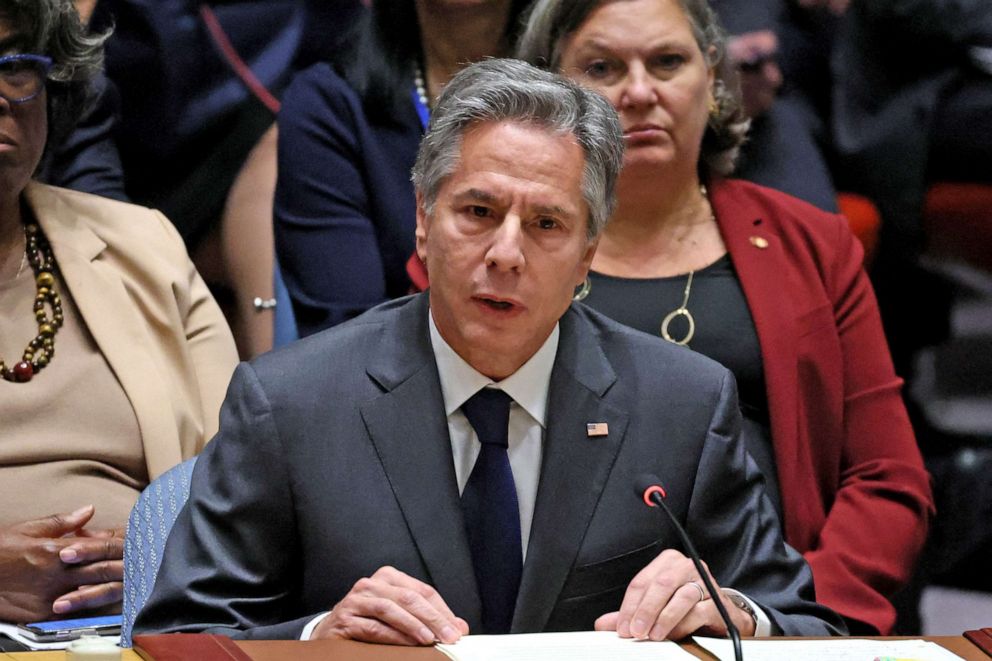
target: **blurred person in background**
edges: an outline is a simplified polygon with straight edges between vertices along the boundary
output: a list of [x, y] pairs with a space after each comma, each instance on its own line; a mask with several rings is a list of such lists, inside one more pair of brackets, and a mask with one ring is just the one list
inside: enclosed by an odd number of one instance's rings
[[288, 89], [278, 121], [278, 171], [274, 215], [277, 254], [292, 300], [300, 335], [308, 335], [351, 318], [384, 301], [407, 294], [412, 286], [406, 266], [414, 251], [415, 203], [410, 173], [433, 101], [453, 75], [468, 63], [506, 53], [511, 47], [526, 0], [494, 0], [472, 4], [450, 0], [398, 0], [373, 3], [371, 10], [356, 26], [347, 57], [336, 66], [321, 62], [300, 74]]
[[734, 173], [736, 177], [774, 188], [804, 200], [826, 211], [837, 212], [836, 191], [828, 162], [829, 148], [830, 40], [837, 20], [831, 12], [802, 6], [794, 0], [712, 0], [711, 5], [730, 36], [727, 41], [727, 57], [738, 72], [744, 113], [752, 120], [747, 141], [742, 147]]
[[170, 222], [159, 212], [32, 181], [46, 150], [73, 129], [91, 93], [92, 82], [101, 68], [104, 34], [88, 34], [69, 0], [7, 0], [0, 9], [0, 287], [0, 418], [3, 422], [0, 461], [0, 621], [25, 622], [96, 610], [120, 610], [123, 528], [136, 497], [151, 479], [199, 451], [217, 429], [219, 407], [237, 359], [229, 329]]

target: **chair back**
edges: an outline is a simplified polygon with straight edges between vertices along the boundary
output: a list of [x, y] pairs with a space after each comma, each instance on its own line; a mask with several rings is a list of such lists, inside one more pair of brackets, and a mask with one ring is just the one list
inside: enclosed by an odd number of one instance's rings
[[137, 615], [145, 603], [152, 590], [162, 560], [164, 548], [171, 529], [180, 511], [189, 497], [190, 481], [196, 456], [175, 466], [152, 481], [140, 495], [130, 513], [125, 535], [124, 552], [124, 593], [122, 613], [121, 647], [130, 648], [133, 625]]

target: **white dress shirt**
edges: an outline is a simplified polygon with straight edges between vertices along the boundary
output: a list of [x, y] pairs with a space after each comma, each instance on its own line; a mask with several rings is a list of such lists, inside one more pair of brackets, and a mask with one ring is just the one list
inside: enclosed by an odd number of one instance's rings
[[460, 408], [465, 402], [486, 386], [502, 390], [512, 398], [508, 427], [508, 454], [517, 493], [523, 556], [525, 560], [541, 468], [543, 437], [546, 421], [548, 393], [560, 332], [557, 324], [539, 350], [512, 375], [497, 383], [475, 370], [451, 348], [441, 336], [431, 316], [429, 325], [431, 342], [438, 370], [459, 492], [463, 492], [481, 449], [477, 434]]
[[[539, 350], [511, 376], [497, 383], [478, 372], [453, 350], [442, 337], [430, 314], [429, 319], [430, 340], [438, 371], [459, 492], [464, 490], [482, 446], [476, 433], [459, 407], [486, 386], [505, 391], [512, 399], [508, 427], [508, 454], [517, 493], [520, 521], [522, 557], [526, 557], [541, 468], [543, 439], [546, 423], [549, 386], [559, 341], [560, 331], [558, 323]], [[756, 604], [741, 593], [754, 610], [758, 618], [755, 635], [769, 635], [771, 631], [770, 619]], [[312, 631], [328, 613], [322, 613], [309, 622], [303, 630], [300, 640], [309, 640]]]

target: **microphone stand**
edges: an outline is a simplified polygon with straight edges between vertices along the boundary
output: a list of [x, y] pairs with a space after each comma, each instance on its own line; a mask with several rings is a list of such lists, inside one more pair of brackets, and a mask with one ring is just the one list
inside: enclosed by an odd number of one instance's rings
[[733, 645], [735, 661], [743, 661], [740, 633], [732, 621], [708, 572], [703, 565], [698, 553], [684, 529], [670, 510], [664, 500], [659, 489], [649, 489], [648, 493], [644, 493], [645, 498], [661, 508], [673, 524], [696, 569], [703, 581], [727, 629]]

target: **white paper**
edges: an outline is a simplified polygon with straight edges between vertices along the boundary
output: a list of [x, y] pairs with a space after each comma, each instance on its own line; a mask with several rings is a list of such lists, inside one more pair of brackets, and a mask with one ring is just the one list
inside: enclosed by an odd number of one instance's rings
[[671, 642], [636, 641], [632, 639], [622, 639], [614, 632], [575, 632], [569, 633], [518, 634], [504, 635], [471, 635], [463, 637], [454, 645], [438, 644], [437, 648], [455, 661], [630, 661], [699, 661], [695, 657]]
[[[891, 657], [916, 661], [963, 661], [960, 657], [934, 643], [919, 639], [905, 640], [872, 640], [852, 638], [837, 638], [822, 640], [796, 640], [750, 639], [742, 641], [743, 658], [747, 661], [794, 661], [799, 658], [805, 661], [870, 661], [882, 657]], [[734, 661], [732, 642], [727, 639], [701, 637], [697, 636], [693, 640], [723, 661]]]

